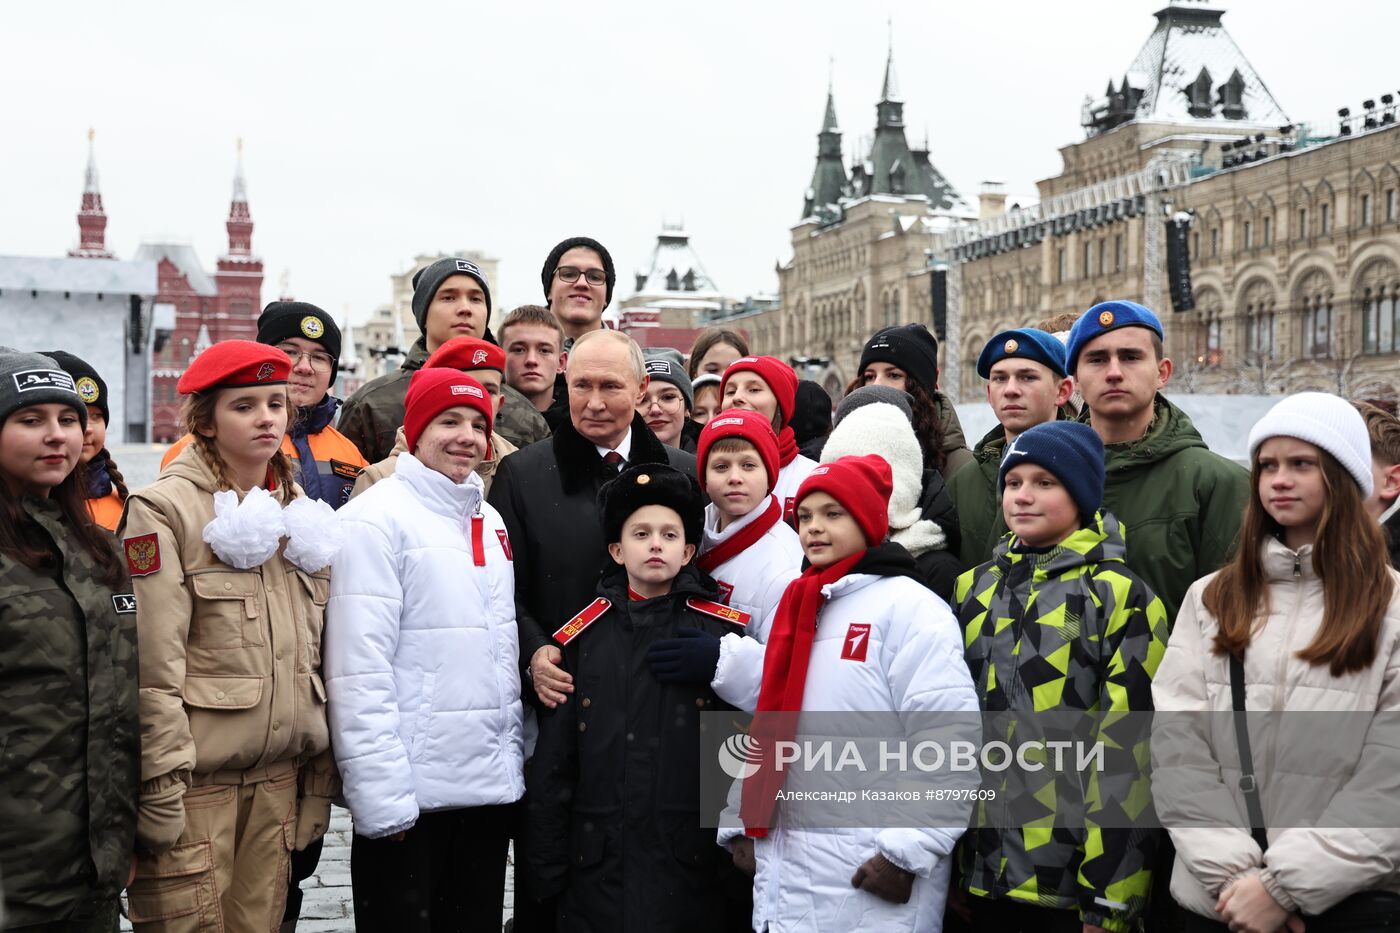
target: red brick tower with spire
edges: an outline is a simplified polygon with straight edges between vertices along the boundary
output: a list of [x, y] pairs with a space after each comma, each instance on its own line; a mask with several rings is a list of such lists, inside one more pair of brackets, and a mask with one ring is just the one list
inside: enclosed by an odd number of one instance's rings
[[113, 254], [105, 248], [105, 231], [107, 219], [100, 192], [94, 145], [95, 130], [88, 129], [89, 155], [80, 210], [77, 215], [80, 237], [79, 247], [69, 252], [69, 256], [83, 258], [113, 258]]
[[218, 259], [215, 277], [218, 293], [219, 314], [206, 321], [211, 339], [215, 342], [228, 339], [256, 339], [256, 321], [261, 309], [261, 289], [263, 278], [263, 262], [252, 253], [251, 243], [253, 226], [248, 203], [242, 156], [242, 139], [237, 142], [237, 159], [230, 210], [226, 225], [228, 236], [228, 252]]

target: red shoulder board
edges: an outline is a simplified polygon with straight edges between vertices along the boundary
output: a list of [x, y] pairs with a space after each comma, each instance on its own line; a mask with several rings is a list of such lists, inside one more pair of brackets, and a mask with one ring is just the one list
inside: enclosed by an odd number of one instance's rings
[[695, 598], [687, 599], [687, 606], [694, 610], [720, 619], [744, 629], [751, 620], [750, 614], [713, 601]]
[[561, 645], [566, 645], [585, 630], [590, 625], [611, 608], [611, 603], [607, 598], [599, 597], [585, 609], [571, 619], [563, 626], [554, 633], [553, 638]]
[[161, 570], [161, 556], [158, 537], [156, 532], [124, 539], [124, 552], [127, 560], [129, 573], [132, 577], [149, 575]]

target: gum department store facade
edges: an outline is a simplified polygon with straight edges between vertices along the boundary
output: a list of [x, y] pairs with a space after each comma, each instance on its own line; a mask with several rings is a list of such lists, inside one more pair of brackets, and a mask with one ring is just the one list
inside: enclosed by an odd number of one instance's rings
[[[1400, 384], [1400, 127], [1391, 93], [1340, 115], [1331, 135], [1292, 122], [1221, 24], [1222, 11], [1182, 0], [1157, 12], [1158, 25], [1126, 72], [1110, 80], [1103, 96], [1083, 103], [1084, 140], [1061, 148], [1064, 172], [1039, 183], [1039, 204], [1007, 209], [998, 185], [986, 184], [974, 211], [931, 165], [928, 151], [907, 146], [891, 56], [869, 154], [846, 170], [830, 96], [803, 218], [792, 230], [793, 259], [779, 268], [779, 308], [726, 319], [749, 332], [755, 351], [800, 360], [807, 374], [838, 394], [853, 375], [861, 346], [871, 332], [891, 322], [926, 321], [940, 336], [944, 390], [964, 400], [981, 397], [974, 359], [993, 333], [1120, 296], [1143, 302], [1162, 315], [1179, 390], [1272, 393], [1308, 388], [1394, 399]], [[1190, 214], [1183, 240], [1189, 257], [1191, 310], [1173, 314], [1168, 277], [1168, 220]]]

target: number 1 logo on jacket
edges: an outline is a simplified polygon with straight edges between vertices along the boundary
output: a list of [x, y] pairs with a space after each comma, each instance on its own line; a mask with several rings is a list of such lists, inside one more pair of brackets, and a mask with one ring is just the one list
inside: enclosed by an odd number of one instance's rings
[[866, 661], [870, 630], [871, 626], [867, 623], [851, 623], [848, 628], [842, 648], [841, 659], [862, 662]]

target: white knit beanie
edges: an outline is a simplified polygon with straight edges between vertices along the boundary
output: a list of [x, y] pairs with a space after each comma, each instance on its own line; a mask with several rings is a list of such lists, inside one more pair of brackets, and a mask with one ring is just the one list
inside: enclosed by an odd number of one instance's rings
[[891, 465], [893, 485], [889, 501], [889, 523], [892, 530], [908, 527], [921, 518], [919, 499], [922, 489], [923, 453], [908, 416], [896, 405], [878, 401], [855, 408], [835, 426], [822, 449], [820, 462], [829, 463], [843, 456], [858, 456], [877, 453]]
[[1303, 392], [1283, 398], [1252, 427], [1249, 437], [1249, 454], [1252, 461], [1259, 446], [1267, 439], [1282, 436], [1295, 438], [1314, 445], [1332, 455], [1357, 483], [1366, 498], [1373, 492], [1369, 433], [1363, 417], [1349, 402], [1333, 394], [1320, 392]]

